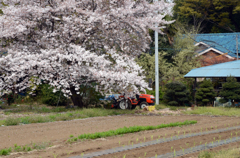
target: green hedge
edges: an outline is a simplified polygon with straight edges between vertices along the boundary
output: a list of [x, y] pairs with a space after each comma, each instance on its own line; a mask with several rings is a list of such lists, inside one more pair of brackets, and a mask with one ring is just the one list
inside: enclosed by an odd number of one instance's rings
[[139, 126], [125, 127], [114, 130], [112, 130], [104, 132], [99, 132], [91, 134], [84, 134], [80, 135], [76, 138], [72, 138], [68, 140], [71, 142], [72, 141], [76, 141], [78, 139], [94, 139], [106, 137], [118, 135], [130, 133], [138, 132], [146, 130], [151, 130], [163, 128], [172, 127], [180, 126], [185, 125], [195, 124], [198, 122], [194, 120], [189, 121], [187, 120], [183, 122], [178, 122], [166, 124], [156, 125], [158, 126]]

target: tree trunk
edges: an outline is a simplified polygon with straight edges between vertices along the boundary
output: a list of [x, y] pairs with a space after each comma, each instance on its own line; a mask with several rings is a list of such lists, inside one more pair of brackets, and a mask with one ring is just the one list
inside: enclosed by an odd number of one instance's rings
[[75, 106], [79, 106], [77, 107], [83, 108], [87, 106], [85, 105], [84, 105], [82, 96], [76, 93], [75, 87], [70, 87], [70, 90], [72, 94], [71, 99], [74, 105]]

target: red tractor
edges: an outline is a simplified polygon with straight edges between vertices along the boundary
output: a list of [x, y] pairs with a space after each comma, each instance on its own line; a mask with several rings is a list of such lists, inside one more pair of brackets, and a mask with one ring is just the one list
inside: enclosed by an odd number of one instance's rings
[[145, 94], [139, 94], [141, 95], [136, 94], [136, 97], [130, 97], [126, 99], [125, 99], [124, 95], [119, 96], [119, 99], [114, 102], [116, 103], [111, 106], [113, 107], [117, 107], [124, 110], [125, 109], [134, 109], [139, 105], [141, 109], [142, 109], [147, 106], [152, 105], [156, 104], [155, 103], [155, 99], [153, 95]]

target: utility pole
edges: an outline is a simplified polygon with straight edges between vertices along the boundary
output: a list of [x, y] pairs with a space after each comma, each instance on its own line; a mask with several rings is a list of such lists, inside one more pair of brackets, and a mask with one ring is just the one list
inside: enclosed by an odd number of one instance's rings
[[[158, 60], [158, 33], [159, 32], [155, 31], [155, 97], [156, 103], [154, 104], [159, 104], [159, 69], [158, 65], [159, 67]], [[158, 24], [156, 24], [156, 29], [158, 28]], [[155, 0], [155, 2], [158, 2], [158, 0]]]
[[236, 45], [237, 57], [237, 61], [238, 59], [238, 35], [236, 35]]

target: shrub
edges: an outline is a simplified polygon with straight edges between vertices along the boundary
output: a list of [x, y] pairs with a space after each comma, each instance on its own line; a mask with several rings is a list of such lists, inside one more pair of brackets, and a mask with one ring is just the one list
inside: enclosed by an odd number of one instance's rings
[[[157, 96], [155, 94], [155, 90], [150, 90], [146, 89], [146, 93], [152, 95]], [[164, 94], [160, 88], [159, 90], [159, 100], [163, 100], [163, 96]]]
[[206, 79], [200, 84], [200, 88], [198, 88], [196, 94], [196, 98], [197, 102], [201, 105], [208, 105], [208, 104], [213, 102], [215, 100], [216, 94], [214, 91], [214, 88], [212, 83], [211, 80], [206, 80]]
[[67, 105], [67, 101], [68, 101], [66, 97], [64, 96], [62, 92], [58, 91], [54, 93], [53, 92], [53, 87], [49, 86], [51, 85], [45, 84], [43, 84], [39, 86], [36, 93], [38, 93], [39, 97], [41, 97], [42, 103], [49, 105], [55, 106], [58, 105]]
[[189, 101], [189, 97], [188, 99], [189, 93], [189, 92], [184, 84], [180, 82], [176, 81], [169, 83], [165, 85], [166, 89], [165, 93], [163, 97], [164, 100], [167, 101], [168, 104], [171, 105], [177, 106], [178, 105], [184, 105], [184, 103], [188, 103]]
[[223, 101], [223, 103], [228, 101], [229, 99], [237, 101], [240, 101], [240, 83], [239, 83], [235, 80], [237, 79], [233, 77], [229, 77], [228, 79], [227, 77], [227, 82], [223, 84], [222, 89], [220, 92], [220, 96], [224, 97], [224, 99], [220, 100], [222, 103]]
[[90, 84], [92, 85], [81, 85], [80, 88], [79, 92], [80, 92], [82, 100], [84, 104], [84, 106], [85, 104], [87, 108], [88, 106], [89, 105], [95, 105], [95, 106], [100, 102], [98, 101], [102, 98], [104, 98], [104, 97], [100, 92], [96, 91], [95, 87], [97, 84], [95, 83]]

